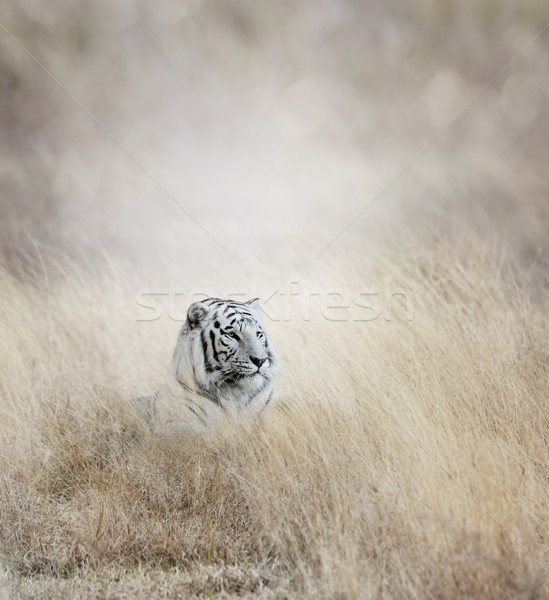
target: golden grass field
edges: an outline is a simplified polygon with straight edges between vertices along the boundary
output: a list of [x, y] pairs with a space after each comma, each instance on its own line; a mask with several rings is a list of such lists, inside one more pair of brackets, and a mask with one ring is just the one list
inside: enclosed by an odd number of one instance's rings
[[[123, 598], [532, 599], [549, 598], [549, 186], [547, 176], [549, 107], [545, 68], [549, 53], [549, 31], [534, 39], [549, 20], [544, 3], [455, 2], [443, 9], [423, 0], [413, 10], [396, 3], [318, 4], [188, 2], [152, 11], [144, 2], [80, 7], [58, 0], [46, 11], [27, 1], [0, 14], [1, 125], [0, 256], [0, 598]], [[266, 325], [283, 363], [276, 401], [257, 421], [227, 424], [203, 435], [149, 430], [131, 408], [130, 398], [155, 391], [164, 379], [186, 308], [196, 294], [263, 298]], [[521, 54], [422, 155], [418, 154], [501, 69]], [[74, 98], [53, 81], [6, 30], [37, 58]], [[116, 139], [111, 137], [73, 100], [76, 98]], [[393, 185], [368, 207], [372, 199], [399, 173]]]
[[[3, 592], [24, 597], [227, 597], [233, 595], [265, 597], [399, 597], [541, 598], [548, 594], [547, 547], [549, 505], [547, 500], [549, 351], [547, 298], [535, 303], [481, 241], [466, 238], [424, 247], [414, 258], [394, 268], [393, 277], [413, 293], [413, 320], [408, 322], [405, 307], [396, 296], [390, 319], [365, 322], [283, 321], [268, 325], [286, 367], [280, 390], [285, 399], [258, 423], [231, 427], [203, 436], [150, 434], [128, 409], [123, 390], [128, 374], [153, 390], [163, 375], [146, 356], [141, 340], [117, 309], [101, 314], [105, 289], [111, 308], [124, 304], [119, 281], [76, 282], [62, 277], [48, 288], [40, 281], [22, 283], [5, 272], [2, 279], [2, 320], [10, 325], [2, 344], [2, 468], [1, 535], [4, 557]], [[171, 351], [173, 340], [166, 335], [164, 346]], [[373, 267], [367, 280], [377, 281]]]

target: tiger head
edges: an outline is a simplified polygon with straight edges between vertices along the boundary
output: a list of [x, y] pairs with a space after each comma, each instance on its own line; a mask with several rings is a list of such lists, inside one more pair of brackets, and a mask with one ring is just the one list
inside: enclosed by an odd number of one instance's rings
[[260, 299], [254, 299], [247, 302], [210, 298], [204, 301], [196, 302], [189, 307], [186, 321], [181, 330], [179, 343], [174, 358], [178, 379], [189, 385], [189, 370], [195, 384], [218, 400], [230, 400], [238, 402], [246, 402], [271, 385], [279, 370], [279, 361], [271, 342], [262, 325], [260, 318]]

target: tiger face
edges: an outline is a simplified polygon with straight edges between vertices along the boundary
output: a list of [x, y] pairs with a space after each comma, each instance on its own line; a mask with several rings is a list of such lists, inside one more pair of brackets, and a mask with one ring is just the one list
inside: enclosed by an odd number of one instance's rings
[[230, 300], [211, 298], [204, 301], [195, 303], [190, 306], [182, 333], [190, 337], [193, 356], [194, 373], [197, 383], [211, 394], [217, 396], [231, 391], [239, 399], [251, 398], [270, 384], [276, 375], [278, 368], [277, 357], [260, 320], [260, 301], [256, 299], [242, 303]]

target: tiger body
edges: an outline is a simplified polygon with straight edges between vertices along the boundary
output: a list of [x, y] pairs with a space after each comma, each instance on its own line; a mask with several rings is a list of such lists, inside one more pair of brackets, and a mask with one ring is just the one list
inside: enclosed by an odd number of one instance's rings
[[238, 419], [260, 413], [270, 401], [274, 390], [274, 381], [280, 369], [278, 356], [262, 325], [259, 313], [260, 301], [256, 299], [245, 302], [210, 298], [200, 302], [196, 302], [189, 307], [186, 320], [179, 333], [169, 373], [162, 388], [151, 396], [136, 400], [138, 409], [151, 426], [162, 424], [169, 427], [180, 427], [200, 430], [228, 419]]

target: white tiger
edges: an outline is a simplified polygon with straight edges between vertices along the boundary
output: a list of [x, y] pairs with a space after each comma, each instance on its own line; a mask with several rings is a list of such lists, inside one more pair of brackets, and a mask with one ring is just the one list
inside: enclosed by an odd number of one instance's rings
[[228, 417], [236, 419], [259, 413], [270, 401], [274, 390], [274, 381], [280, 370], [279, 359], [262, 325], [259, 313], [261, 301], [257, 298], [246, 302], [210, 298], [193, 304], [189, 307], [186, 320], [180, 331], [168, 376], [162, 388], [152, 396], [137, 399], [135, 403], [139, 411], [146, 419], [151, 427], [160, 425], [201, 430]]

